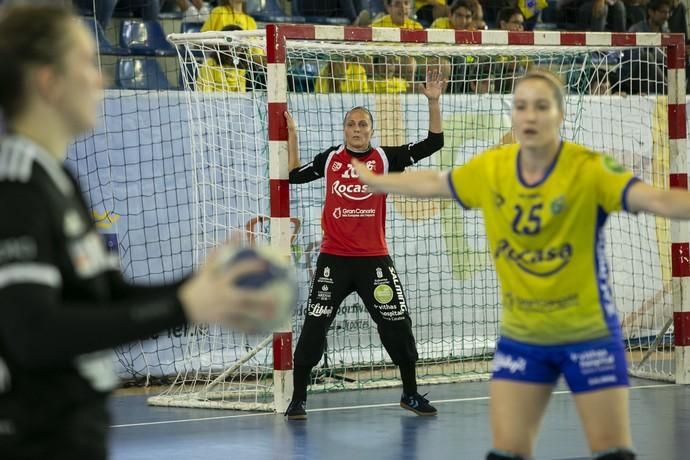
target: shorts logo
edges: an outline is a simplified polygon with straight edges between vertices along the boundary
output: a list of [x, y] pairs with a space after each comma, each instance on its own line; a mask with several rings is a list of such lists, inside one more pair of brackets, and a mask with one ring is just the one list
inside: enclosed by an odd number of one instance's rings
[[616, 356], [605, 349], [594, 349], [576, 353], [570, 353], [570, 357], [571, 361], [578, 363], [580, 370], [584, 375], [615, 370]]
[[509, 355], [500, 352], [496, 352], [493, 361], [493, 372], [498, 372], [505, 369], [512, 374], [519, 373], [525, 373], [527, 363], [525, 359], [521, 357], [517, 358], [517, 359]]
[[317, 294], [317, 299], [321, 301], [330, 301], [332, 297], [332, 294], [329, 289], [328, 285], [324, 284], [321, 288], [321, 289]]
[[322, 276], [318, 277], [313, 281], [316, 282], [326, 284], [333, 284], [334, 282], [330, 276], [330, 267], [326, 266], [327, 267], [324, 267]]
[[381, 268], [379, 267], [377, 267], [376, 270], [376, 277], [380, 279], [381, 278], [383, 278], [383, 273]]
[[[398, 297], [398, 301], [402, 312], [406, 312], [407, 310], [406, 302], [405, 297], [403, 293], [399, 278], [393, 266], [389, 266], [389, 271], [391, 275], [394, 287]], [[386, 303], [385, 301], [381, 303]]]
[[588, 385], [593, 386], [608, 384], [614, 384], [618, 382], [618, 377], [615, 375], [609, 374], [611, 375], [606, 375], [595, 377], [589, 378], [587, 381]]
[[322, 305], [319, 303], [311, 305], [308, 311], [308, 316], [319, 317], [323, 316], [330, 317], [333, 311], [333, 307], [331, 306]]
[[381, 304], [387, 304], [392, 301], [393, 297], [393, 289], [389, 285], [383, 284], [377, 286], [374, 290], [374, 297], [377, 302]]

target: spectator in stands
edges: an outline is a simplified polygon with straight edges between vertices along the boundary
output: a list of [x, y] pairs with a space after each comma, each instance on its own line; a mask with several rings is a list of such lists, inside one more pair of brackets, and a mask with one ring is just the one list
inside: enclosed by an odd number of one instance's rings
[[365, 9], [362, 0], [300, 0], [299, 5], [299, 14], [306, 16], [337, 17], [341, 17], [348, 18], [352, 23], [356, 20], [361, 11]]
[[208, 18], [210, 14], [209, 5], [202, 0], [177, 0], [177, 6], [183, 14], [183, 22], [205, 22]]
[[588, 91], [589, 94], [599, 96], [612, 94], [612, 88], [609, 71], [608, 73], [604, 68], [599, 68], [594, 70], [594, 71], [589, 82]]
[[423, 29], [422, 25], [409, 17], [411, 10], [412, 4], [411, 0], [384, 0], [385, 7], [388, 14], [376, 19], [370, 26], [375, 27], [402, 28], [411, 29]]
[[[517, 0], [517, 8], [522, 13], [523, 19], [523, 28], [519, 30], [533, 30], [539, 18], [541, 11], [548, 7], [548, 0]], [[504, 29], [508, 31], [513, 29]]]
[[416, 66], [415, 60], [393, 55], [374, 56], [374, 64], [372, 92], [379, 94], [388, 94], [405, 93], [409, 91], [411, 87], [411, 77], [414, 73]]
[[[473, 30], [474, 25], [473, 21], [474, 19], [472, 11], [473, 5], [472, 0], [456, 0], [450, 5], [448, 17], [442, 17], [438, 18], [432, 23], [431, 28], [438, 29]], [[436, 72], [442, 75], [445, 79], [456, 80], [458, 78], [459, 59], [451, 59], [447, 57], [439, 57], [430, 62], [427, 59], [426, 65], [421, 65], [417, 73], [418, 81], [424, 81], [424, 75], [430, 72]], [[455, 87], [448, 81], [444, 88], [444, 93], [449, 86], [453, 92]]]
[[488, 27], [484, 19], [483, 5], [478, 0], [471, 0], [472, 2], [473, 23], [471, 27], [472, 30], [484, 30], [488, 28]]
[[209, 18], [203, 25], [201, 31], [219, 31], [229, 25], [234, 25], [238, 26], [243, 30], [253, 30], [257, 29], [257, 25], [254, 19], [250, 16], [244, 13], [244, 8], [245, 0], [219, 0], [217, 7], [212, 9]]
[[[335, 92], [352, 93], [370, 93], [372, 90], [368, 74], [373, 72], [371, 62], [368, 66], [362, 63], [352, 63], [338, 62], [331, 60], [320, 69], [319, 76], [315, 83], [314, 91], [317, 93], [331, 93]], [[366, 72], [368, 67], [371, 72]]]
[[622, 32], [626, 32], [626, 15], [625, 6], [621, 0], [558, 0], [558, 4], [557, 8], [562, 22], [573, 23], [577, 24], [580, 30], [591, 31], [601, 31]]
[[[251, 65], [247, 52], [236, 52], [231, 54], [231, 48], [219, 46], [212, 55], [207, 55], [204, 63], [199, 66], [199, 73], [196, 80], [196, 90], [204, 92], [246, 92], [247, 88], [246, 72]], [[241, 27], [231, 24], [224, 27], [222, 31], [233, 31], [242, 30]]]
[[436, 19], [449, 16], [449, 10], [446, 0], [415, 0], [415, 6], [416, 18], [424, 27], [429, 27]]
[[504, 8], [499, 11], [497, 22], [500, 30], [513, 31], [524, 31], [524, 24], [525, 20], [523, 14], [519, 8], [515, 7], [507, 7], [509, 8]]
[[[686, 45], [685, 49], [687, 58], [686, 59], [686, 79], [690, 79], [690, 44], [687, 33], [688, 28], [687, 21], [687, 13], [686, 6], [679, 0], [672, 0], [671, 5], [672, 3], [671, 13], [667, 22], [670, 32], [675, 33], [682, 33], [684, 36]], [[690, 83], [686, 83], [686, 93], [690, 95]]]
[[449, 15], [446, 17], [439, 17], [431, 24], [431, 28], [438, 29], [472, 30], [474, 17], [472, 11], [473, 3], [469, 0], [457, 0], [449, 7]]
[[[641, 48], [637, 49], [629, 49], [625, 51], [619, 68], [618, 83], [618, 91], [622, 91], [628, 94], [662, 94], [664, 90], [665, 78], [663, 67], [665, 56], [658, 49]], [[670, 16], [672, 7], [672, 0], [650, 0], [647, 6], [647, 19], [631, 26], [629, 32], [655, 32], [660, 33], [669, 32], [667, 21]]]
[[672, 0], [650, 0], [647, 6], [647, 19], [639, 22], [630, 27], [629, 32], [654, 32], [658, 33], [663, 32], [669, 32], [669, 27], [667, 22], [671, 14], [671, 11], [673, 7]]
[[[671, 12], [667, 22], [670, 32], [675, 33], [683, 33], [687, 42], [687, 18], [685, 5], [679, 0], [671, 0]], [[690, 47], [686, 46], [686, 52], [690, 54]]]
[[491, 63], [480, 62], [475, 65], [471, 66], [468, 72], [468, 92], [472, 94], [487, 94], [495, 92], [495, 82]]
[[[375, 27], [400, 28], [411, 29], [423, 29], [422, 25], [409, 17], [413, 5], [411, 0], [383, 0], [388, 14], [375, 20], [370, 26]], [[407, 83], [413, 79], [416, 62], [414, 58], [409, 56], [401, 58], [400, 66], [401, 74], [395, 77], [393, 75], [388, 83], [383, 83], [388, 79], [380, 80], [381, 62], [378, 63], [379, 67], [373, 72], [379, 76], [374, 75], [374, 79], [379, 81], [372, 83], [372, 91], [380, 90], [387, 93], [392, 92], [402, 92], [394, 89], [399, 89], [403, 86], [399, 79], [405, 80], [406, 90], [407, 91]], [[389, 76], [391, 71], [386, 70], [385, 74]], [[377, 57], [373, 58], [376, 62]]]
[[624, 0], [625, 4], [626, 12], [626, 25], [631, 26], [646, 19], [645, 5], [644, 7], [642, 0]]
[[[160, 12], [160, 0], [100, 0], [95, 2], [92, 0], [73, 0], [74, 5], [83, 13], [94, 15], [104, 31], [110, 22], [116, 8], [129, 9], [137, 11], [143, 20], [158, 20], [158, 16]], [[96, 7], [94, 11], [94, 3]]]

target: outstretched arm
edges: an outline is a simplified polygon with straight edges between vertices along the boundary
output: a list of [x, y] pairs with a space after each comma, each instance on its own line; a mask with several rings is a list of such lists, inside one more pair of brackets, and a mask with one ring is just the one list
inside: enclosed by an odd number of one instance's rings
[[428, 100], [429, 108], [429, 131], [433, 133], [442, 133], [442, 120], [439, 99], [447, 84], [447, 82], [441, 73], [437, 71], [427, 72], [427, 82], [421, 87], [421, 91]]
[[298, 144], [297, 131], [296, 123], [288, 111], [284, 112], [284, 116], [286, 120], [288, 131], [288, 164], [289, 172], [293, 170], [300, 167]]
[[447, 171], [422, 170], [418, 170], [405, 173], [393, 173], [378, 175], [370, 171], [365, 164], [353, 158], [352, 163], [359, 176], [359, 180], [368, 186], [369, 190], [375, 193], [390, 193], [414, 197], [433, 198], [452, 198], [452, 193], [449, 184]]
[[685, 190], [676, 189], [668, 190], [661, 190], [653, 187], [643, 182], [639, 181], [630, 186], [627, 196], [627, 209], [632, 212], [647, 212], [662, 217], [680, 219], [690, 219], [690, 193]]

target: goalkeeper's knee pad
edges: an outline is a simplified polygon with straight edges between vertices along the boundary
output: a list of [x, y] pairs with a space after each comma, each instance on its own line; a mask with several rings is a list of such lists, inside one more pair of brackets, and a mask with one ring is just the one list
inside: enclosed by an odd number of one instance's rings
[[510, 452], [493, 449], [486, 455], [486, 460], [529, 460], [529, 459], [518, 454], [515, 454]]
[[600, 452], [594, 454], [592, 458], [595, 460], [635, 460], [636, 456], [634, 452], [628, 449], [622, 448], [616, 448]]

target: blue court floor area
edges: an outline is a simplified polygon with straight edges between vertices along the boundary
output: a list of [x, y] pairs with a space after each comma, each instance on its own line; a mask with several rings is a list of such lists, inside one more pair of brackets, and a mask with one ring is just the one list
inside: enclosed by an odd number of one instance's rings
[[[421, 388], [439, 410], [438, 417], [419, 417], [399, 407], [400, 389], [367, 390], [310, 395], [308, 404], [309, 420], [288, 422], [282, 415], [215, 410], [148, 407], [143, 396], [114, 396], [111, 402], [112, 424], [110, 432], [111, 458], [115, 460], [146, 459], [166, 460], [181, 459], [223, 459], [396, 460], [482, 460], [491, 443], [488, 422], [488, 384], [484, 382], [428, 386]], [[690, 460], [690, 387], [633, 379], [631, 390], [632, 429], [639, 459], [666, 460]], [[535, 454], [535, 459], [587, 459], [589, 453], [571, 396], [563, 387], [558, 387], [547, 410]]]

